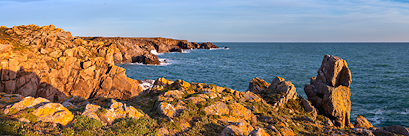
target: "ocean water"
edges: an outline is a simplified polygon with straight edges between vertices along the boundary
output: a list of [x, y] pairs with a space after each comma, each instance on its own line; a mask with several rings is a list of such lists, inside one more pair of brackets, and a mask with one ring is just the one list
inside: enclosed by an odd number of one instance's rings
[[328, 54], [338, 56], [346, 60], [352, 73], [351, 96], [352, 105], [351, 120], [353, 123], [357, 115], [362, 115], [368, 119], [374, 126], [379, 127], [394, 125], [401, 125], [409, 128], [409, 43], [214, 43], [220, 47], [227, 47], [230, 49], [200, 50], [186, 50], [182, 53], [169, 53], [157, 54], [162, 61], [167, 60], [167, 63], [163, 63], [159, 66], [134, 64], [118, 64], [127, 70], [126, 74], [131, 78], [136, 79], [155, 79], [162, 77], [173, 80], [180, 79], [190, 82], [199, 82], [224, 86], [241, 91], [245, 91], [248, 87], [249, 81], [256, 76], [270, 82], [276, 76], [282, 77], [292, 82], [297, 89], [297, 93], [305, 98], [307, 98], [303, 90], [305, 84], [309, 84], [310, 78], [316, 76], [324, 55]]

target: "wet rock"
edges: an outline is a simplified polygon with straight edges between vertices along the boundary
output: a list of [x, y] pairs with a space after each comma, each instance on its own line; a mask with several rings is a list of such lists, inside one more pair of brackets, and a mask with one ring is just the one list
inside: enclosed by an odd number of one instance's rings
[[358, 128], [356, 127], [370, 128], [374, 126], [367, 120], [367, 119], [360, 115], [359, 114], [356, 118], [354, 126], [354, 127]]
[[350, 89], [349, 87], [352, 81], [351, 78], [351, 73], [347, 65], [346, 61], [336, 56], [329, 55], [325, 55], [320, 68], [316, 77], [311, 78], [311, 81], [310, 85], [306, 84], [304, 90], [307, 95], [309, 101], [311, 101], [315, 108], [318, 108], [320, 113], [328, 117], [333, 121], [336, 126], [341, 127], [354, 127], [350, 121], [351, 102], [350, 97]]

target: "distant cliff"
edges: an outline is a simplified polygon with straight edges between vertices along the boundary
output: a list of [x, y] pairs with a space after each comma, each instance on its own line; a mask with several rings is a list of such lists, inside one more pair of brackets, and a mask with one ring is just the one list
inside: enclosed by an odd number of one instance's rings
[[150, 51], [155, 50], [159, 53], [174, 52], [182, 52], [183, 49], [205, 49], [218, 48], [217, 46], [209, 42], [205, 43], [201, 43], [201, 44], [193, 42], [189, 42], [186, 40], [179, 40], [164, 38], [135, 38], [113, 37], [81, 37], [82, 39], [97, 42], [103, 42], [105, 46], [114, 47], [119, 50], [116, 50], [113, 55], [115, 63], [134, 63], [136, 62], [146, 64], [161, 64], [157, 56]]

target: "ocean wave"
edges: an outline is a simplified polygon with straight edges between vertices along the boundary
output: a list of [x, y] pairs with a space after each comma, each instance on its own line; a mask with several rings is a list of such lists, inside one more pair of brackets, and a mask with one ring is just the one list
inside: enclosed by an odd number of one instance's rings
[[163, 55], [165, 53], [159, 53], [155, 50], [151, 50], [151, 53], [155, 55]]
[[141, 81], [143, 82], [140, 84], [139, 84], [143, 89], [144, 91], [148, 89], [152, 88], [155, 81], [155, 80], [146, 79]]
[[208, 50], [228, 50], [230, 49], [226, 47], [223, 47], [219, 48], [211, 48]]

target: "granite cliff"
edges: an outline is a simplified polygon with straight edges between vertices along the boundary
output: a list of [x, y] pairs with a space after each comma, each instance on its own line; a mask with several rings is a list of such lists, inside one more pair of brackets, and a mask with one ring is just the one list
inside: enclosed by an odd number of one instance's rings
[[158, 78], [153, 82], [153, 86], [142, 90], [140, 82], [127, 77], [123, 68], [115, 66], [115, 63], [130, 62], [139, 62], [148, 63], [155, 62], [155, 56], [149, 51], [167, 52], [193, 48], [215, 48], [213, 44], [209, 43], [199, 44], [185, 41], [159, 38], [130, 38], [72, 37], [70, 33], [51, 26], [40, 27], [32, 25], [9, 28], [0, 27], [0, 58], [1, 62], [0, 83], [0, 134], [5, 135], [220, 135], [224, 136], [319, 135], [409, 135], [408, 129], [402, 126], [375, 127], [361, 115], [357, 116], [353, 126], [350, 120], [351, 102], [350, 98], [351, 74], [345, 60], [335, 56], [325, 55], [320, 68], [316, 77], [311, 78], [310, 85], [306, 84], [304, 89], [308, 99], [303, 98], [297, 94], [296, 89], [292, 82], [276, 76], [270, 83], [256, 77], [250, 81], [247, 91], [243, 92], [211, 84], [188, 82], [179, 79], [174, 81], [163, 78]]
[[1, 75], [0, 92], [4, 92], [12, 94], [20, 94], [24, 96], [42, 97], [54, 102], [63, 100], [67, 97], [76, 96], [80, 96], [86, 99], [91, 98], [95, 98], [99, 96], [118, 99], [128, 99], [138, 95], [142, 90], [138, 81], [128, 78], [125, 74], [125, 69], [115, 66], [116, 63], [131, 63], [138, 62], [146, 64], [160, 64], [159, 58], [150, 51], [155, 50], [162, 52], [180, 51], [183, 49], [194, 49], [201, 48], [205, 49], [216, 48], [218, 47], [211, 43], [204, 43], [200, 44], [183, 40], [178, 40], [162, 38], [115, 38], [87, 37], [81, 38], [72, 36], [70, 32], [66, 32], [59, 28], [55, 28], [53, 25], [40, 27], [32, 25], [10, 27], [0, 27], [0, 43], [2, 47], [0, 56], [1, 62]]

